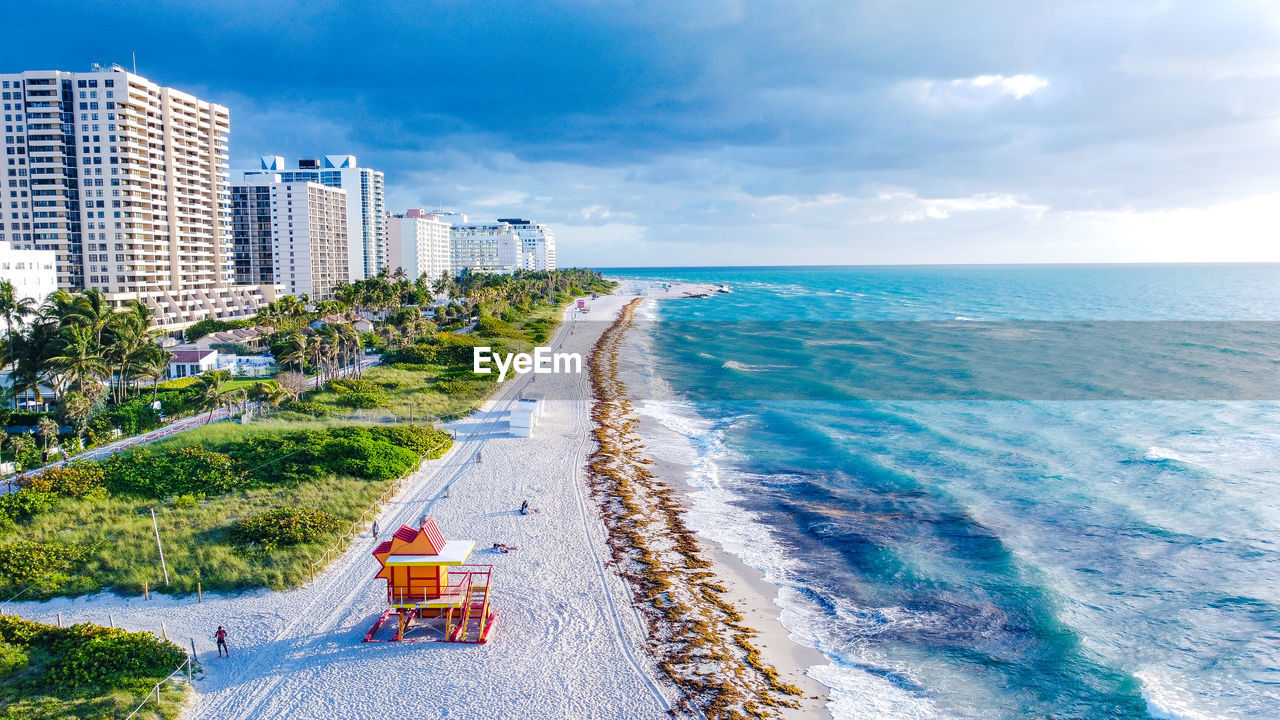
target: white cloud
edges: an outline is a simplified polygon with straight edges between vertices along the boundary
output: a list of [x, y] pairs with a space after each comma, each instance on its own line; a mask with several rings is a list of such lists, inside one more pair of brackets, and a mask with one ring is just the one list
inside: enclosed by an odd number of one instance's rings
[[957, 86], [967, 85], [978, 88], [994, 87], [1019, 99], [1026, 97], [1049, 85], [1046, 79], [1030, 74], [1019, 74], [1014, 76], [992, 75], [980, 75], [973, 78], [953, 80], [951, 84]]
[[985, 74], [972, 77], [958, 78], [947, 81], [934, 79], [919, 79], [902, 83], [897, 89], [897, 94], [908, 98], [921, 105], [939, 109], [945, 108], [982, 109], [1009, 98], [1021, 100], [1031, 96], [1049, 85], [1048, 79], [1032, 74], [1019, 74], [1008, 76], [997, 74]]

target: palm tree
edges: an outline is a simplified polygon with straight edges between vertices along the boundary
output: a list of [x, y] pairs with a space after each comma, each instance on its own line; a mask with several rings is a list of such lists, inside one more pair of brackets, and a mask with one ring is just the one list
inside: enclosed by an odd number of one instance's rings
[[202, 397], [203, 405], [209, 409], [208, 421], [212, 420], [213, 413], [222, 403], [227, 392], [226, 385], [231, 377], [230, 372], [226, 370], [207, 370], [199, 376], [204, 390]]
[[307, 356], [305, 342], [302, 335], [296, 333], [292, 333], [286, 337], [285, 343], [288, 343], [285, 350], [276, 359], [280, 365], [285, 366], [292, 364], [296, 365], [299, 373], [304, 372], [304, 367]]
[[146, 347], [151, 344], [148, 332], [149, 323], [144, 314], [129, 311], [117, 314], [111, 318], [108, 327], [109, 344], [102, 351], [104, 358], [110, 362], [117, 377], [112, 389], [113, 399], [118, 403], [125, 398], [127, 385], [131, 379], [131, 368], [140, 363], [143, 358], [142, 354]]
[[[362, 349], [362, 345], [359, 333], [349, 324], [342, 324], [335, 327], [339, 340], [339, 348], [343, 347], [347, 350], [351, 367], [351, 374], [358, 377], [362, 374], [359, 361]], [[346, 364], [345, 360], [339, 364]]]
[[8, 280], [2, 280], [0, 284], [0, 317], [3, 317], [6, 327], [6, 335], [8, 346], [8, 363], [11, 367], [14, 363], [14, 327], [20, 327], [24, 322], [26, 317], [36, 312], [36, 301], [32, 298], [17, 298], [13, 284]]
[[72, 325], [63, 328], [61, 333], [65, 342], [60, 355], [48, 358], [49, 367], [61, 376], [61, 382], [56, 385], [74, 385], [76, 390], [84, 393], [86, 380], [96, 380], [106, 375], [109, 371], [102, 357], [98, 354], [91, 327]]
[[105, 294], [100, 289], [92, 288], [76, 296], [67, 318], [73, 322], [81, 323], [92, 329], [96, 344], [101, 348], [102, 342], [102, 334], [115, 312]]
[[158, 399], [158, 386], [167, 373], [171, 361], [173, 357], [173, 353], [155, 343], [150, 343], [144, 350], [138, 366], [138, 373], [140, 377], [151, 379], [153, 386], [153, 403]]

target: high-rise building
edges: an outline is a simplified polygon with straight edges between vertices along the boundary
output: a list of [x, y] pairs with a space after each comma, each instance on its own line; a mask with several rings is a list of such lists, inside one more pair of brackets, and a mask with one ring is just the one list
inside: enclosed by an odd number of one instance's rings
[[235, 184], [231, 185], [232, 227], [235, 281], [241, 284], [275, 285], [273, 257], [272, 196], [269, 182], [264, 181], [253, 184]]
[[234, 239], [239, 273], [243, 254], [245, 270], [249, 276], [269, 278], [281, 292], [293, 295], [307, 294], [313, 301], [331, 297], [336, 285], [349, 280], [348, 249], [348, 198], [345, 190], [307, 181], [283, 181], [278, 174], [254, 174], [250, 180], [232, 186]]
[[0, 101], [4, 111], [5, 187], [0, 187], [4, 215], [0, 235], [17, 249], [53, 250], [59, 287], [74, 290], [100, 288], [115, 305], [134, 298], [154, 307], [158, 327], [175, 330], [203, 318], [248, 316], [273, 297], [271, 286], [235, 286], [231, 249], [231, 214], [227, 166], [228, 109], [115, 67], [95, 67], [87, 72], [40, 71], [0, 74]]
[[359, 167], [355, 155], [328, 155], [321, 158], [306, 158], [299, 160], [297, 168], [286, 168], [283, 156], [262, 156], [260, 169], [242, 173], [247, 182], [257, 175], [278, 175], [285, 182], [314, 182], [331, 187], [344, 189], [347, 193], [347, 215], [350, 225], [348, 249], [348, 274], [351, 281], [372, 277], [388, 265], [385, 224], [384, 176], [381, 171]]
[[390, 215], [387, 220], [387, 243], [389, 255], [389, 268], [393, 271], [402, 267], [407, 277], [415, 280], [424, 275], [433, 282], [445, 273], [451, 273], [452, 262], [451, 251], [451, 225], [441, 213], [429, 213], [420, 209], [412, 209], [401, 215]]
[[498, 222], [510, 225], [522, 242], [522, 253], [525, 270], [545, 271], [557, 269], [556, 258], [555, 235], [545, 224], [517, 218], [499, 219]]

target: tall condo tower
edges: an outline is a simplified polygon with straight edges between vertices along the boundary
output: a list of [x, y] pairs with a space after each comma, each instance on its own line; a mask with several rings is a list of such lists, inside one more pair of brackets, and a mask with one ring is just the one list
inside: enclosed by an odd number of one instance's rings
[[347, 217], [350, 224], [348, 238], [348, 274], [350, 282], [370, 277], [388, 266], [384, 188], [384, 176], [381, 171], [359, 167], [355, 155], [327, 155], [322, 158], [305, 158], [299, 160], [296, 168], [286, 168], [283, 156], [262, 156], [260, 169], [243, 172], [245, 182], [251, 182], [255, 176], [276, 175], [284, 182], [315, 182], [326, 186], [344, 189], [347, 193]]
[[115, 305], [134, 298], [155, 308], [157, 327], [175, 330], [207, 317], [247, 317], [274, 297], [271, 285], [237, 285], [234, 280], [227, 145], [230, 126], [228, 108], [158, 84], [117, 66], [94, 67], [88, 72], [40, 71], [0, 74], [0, 103], [4, 106], [5, 186], [0, 189], [4, 218], [0, 225], [0, 241], [9, 241], [16, 250], [54, 250], [58, 286], [70, 290], [101, 289]]
[[345, 190], [306, 181], [285, 182], [276, 174], [253, 174], [253, 180], [232, 185], [234, 237], [238, 275], [242, 272], [275, 284], [277, 289], [292, 295], [307, 294], [312, 301], [330, 298], [336, 285], [348, 281], [348, 198]]

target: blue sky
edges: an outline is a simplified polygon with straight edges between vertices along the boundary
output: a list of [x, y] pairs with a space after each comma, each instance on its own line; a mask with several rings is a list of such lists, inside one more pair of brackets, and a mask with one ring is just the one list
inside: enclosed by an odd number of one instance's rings
[[256, 167], [257, 156], [350, 153], [387, 172], [389, 208], [446, 207], [483, 219], [513, 215], [537, 218], [559, 229], [561, 263], [593, 265], [800, 264], [1280, 260], [1280, 7], [1274, 2], [1180, 1], [1069, 2], [639, 1], [337, 3], [274, 1], [267, 3], [192, 2], [24, 3], [9, 9], [0, 38], [0, 69], [86, 69], [91, 62], [137, 63], [140, 74], [229, 106], [233, 168]]

